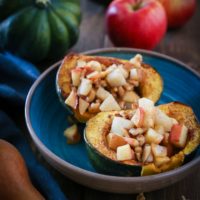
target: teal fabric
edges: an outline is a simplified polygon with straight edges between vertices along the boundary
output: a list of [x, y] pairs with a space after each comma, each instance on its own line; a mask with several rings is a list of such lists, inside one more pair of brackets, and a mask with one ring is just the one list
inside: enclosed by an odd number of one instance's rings
[[27, 93], [28, 93], [29, 89], [32, 84], [40, 74], [35, 66], [9, 53], [5, 52], [0, 52], [0, 139], [4, 139], [11, 143], [19, 150], [23, 157], [29, 170], [29, 174], [34, 185], [42, 194], [47, 200], [65, 200], [66, 198], [59, 187], [59, 186], [48, 171], [37, 161], [25, 137], [21, 133], [19, 129], [11, 119], [10, 116], [14, 115], [18, 112], [24, 112], [24, 105]]

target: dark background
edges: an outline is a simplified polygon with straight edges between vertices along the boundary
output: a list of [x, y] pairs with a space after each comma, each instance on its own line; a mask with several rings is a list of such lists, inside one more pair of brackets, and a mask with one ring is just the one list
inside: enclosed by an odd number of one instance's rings
[[[155, 51], [174, 57], [184, 62], [200, 73], [200, 1], [198, 1], [198, 7], [195, 14], [187, 24], [180, 29], [168, 31], [165, 37], [158, 46]], [[81, 0], [82, 14], [82, 20], [79, 40], [71, 51], [76, 52], [80, 52], [98, 48], [109, 47], [113, 46], [109, 40], [105, 32], [104, 22], [105, 10], [105, 6], [97, 3], [93, 0]], [[50, 170], [55, 176], [69, 200], [132, 200], [136, 199], [137, 194], [133, 194], [129, 195], [106, 193], [99, 191], [84, 187], [64, 177], [52, 168], [40, 157], [39, 153], [37, 153], [39, 158]], [[182, 181], [164, 189], [144, 194], [147, 200], [184, 200], [183, 195], [190, 200], [200, 200], [200, 191], [199, 187], [200, 183], [200, 169], [195, 171], [187, 178]]]

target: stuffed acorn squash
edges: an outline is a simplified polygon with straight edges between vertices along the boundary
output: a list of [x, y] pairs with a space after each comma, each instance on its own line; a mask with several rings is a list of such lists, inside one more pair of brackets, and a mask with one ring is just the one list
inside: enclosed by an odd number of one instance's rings
[[145, 98], [143, 98], [138, 100], [138, 107], [133, 110], [102, 112], [89, 120], [86, 125], [84, 136], [88, 153], [92, 163], [97, 170], [103, 173], [107, 174], [125, 176], [141, 176], [155, 174], [171, 170], [182, 165], [187, 157], [192, 155], [192, 154], [199, 145], [200, 141], [200, 127], [196, 120], [195, 116], [192, 110], [189, 106], [174, 102], [156, 107], [154, 106], [153, 102]]
[[65, 101], [66, 106], [72, 110], [75, 116], [79, 121], [84, 122], [102, 111], [116, 111], [130, 109], [134, 108], [138, 99], [141, 97], [146, 97], [150, 99], [155, 103], [159, 98], [163, 89], [163, 84], [162, 79], [158, 73], [150, 66], [142, 62], [142, 56], [138, 54], [129, 61], [114, 58], [94, 56], [89, 56], [76, 54], [72, 54], [65, 57], [61, 65], [57, 75], [57, 90], [62, 101]]

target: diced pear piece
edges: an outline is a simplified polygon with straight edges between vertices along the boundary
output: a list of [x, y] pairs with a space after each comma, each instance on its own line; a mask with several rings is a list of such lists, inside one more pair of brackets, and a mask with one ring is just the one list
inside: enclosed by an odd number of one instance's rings
[[111, 128], [111, 132], [117, 134], [121, 136], [124, 136], [125, 134], [124, 129], [130, 129], [133, 125], [131, 121], [127, 119], [125, 119], [121, 117], [114, 117], [112, 123]]
[[152, 142], [151, 147], [151, 149], [154, 156], [155, 157], [166, 157], [167, 155], [167, 148], [164, 146], [159, 145], [157, 144], [153, 144]]
[[90, 61], [87, 63], [87, 66], [89, 66], [94, 70], [99, 72], [103, 70], [102, 69], [101, 64], [97, 61], [92, 61], [94, 60]]
[[77, 94], [75, 90], [72, 90], [71, 92], [65, 101], [65, 105], [66, 104], [74, 109], [76, 109], [78, 102], [78, 98]]
[[127, 145], [119, 146], [117, 149], [117, 160], [122, 161], [128, 160], [132, 160], [133, 158], [133, 151], [130, 146], [129, 144], [125, 144]]
[[138, 101], [139, 97], [134, 91], [126, 91], [123, 97], [123, 101], [131, 103], [134, 103]]
[[126, 84], [126, 81], [122, 73], [121, 73], [120, 69], [115, 69], [115, 70], [108, 74], [106, 78], [107, 81], [111, 87], [117, 87], [122, 86]]
[[124, 138], [114, 133], [109, 133], [106, 137], [107, 139], [108, 147], [113, 150], [115, 150], [118, 148], [116, 147], [122, 146], [126, 144], [127, 144], [127, 143]]
[[72, 85], [75, 86], [79, 86], [80, 82], [80, 79], [82, 71], [80, 68], [76, 68], [71, 71]]
[[163, 112], [158, 108], [156, 108], [155, 121], [155, 125], [160, 125], [164, 127], [165, 131], [169, 132], [171, 129], [173, 125], [173, 121], [172, 118], [169, 117]]
[[164, 136], [156, 132], [154, 129], [150, 128], [149, 128], [145, 135], [146, 143], [150, 144], [153, 143], [158, 144], [162, 141]]
[[142, 127], [144, 122], [145, 113], [143, 108], [139, 107], [140, 108], [136, 109], [136, 111], [132, 118], [131, 119], [131, 120], [136, 127]]
[[142, 158], [142, 162], [146, 162], [146, 161], [151, 153], [151, 146], [148, 144], [146, 144], [143, 149]]
[[86, 62], [82, 60], [78, 60], [77, 63], [77, 67], [80, 67], [81, 68], [86, 66]]
[[131, 57], [130, 61], [133, 65], [134, 63], [134, 66], [138, 67], [142, 67], [141, 66], [143, 59], [142, 55], [141, 54], [136, 54], [132, 59]]
[[92, 88], [92, 84], [90, 80], [83, 78], [81, 81], [81, 83], [78, 89], [78, 94], [80, 95], [87, 96], [91, 90]]
[[67, 143], [70, 144], [75, 144], [79, 142], [81, 137], [78, 131], [78, 128], [76, 124], [75, 124], [71, 126], [64, 131], [64, 135], [67, 139]]
[[119, 105], [112, 95], [109, 95], [102, 103], [100, 106], [100, 110], [103, 111], [117, 111], [121, 110], [120, 106]]
[[85, 113], [90, 104], [88, 102], [81, 98], [79, 98], [79, 113], [82, 115]]
[[184, 125], [175, 124], [174, 126], [173, 124], [170, 134], [170, 138], [169, 138], [171, 143], [175, 146], [179, 148], [184, 148], [186, 144], [188, 133], [188, 128]]
[[96, 93], [96, 95], [99, 99], [104, 100], [110, 95], [111, 95], [109, 92], [102, 87], [99, 87]]

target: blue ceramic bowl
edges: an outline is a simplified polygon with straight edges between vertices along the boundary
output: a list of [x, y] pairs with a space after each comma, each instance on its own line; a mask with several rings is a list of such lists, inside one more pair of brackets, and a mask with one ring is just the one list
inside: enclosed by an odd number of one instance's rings
[[[43, 73], [33, 85], [28, 95], [26, 103], [25, 112], [27, 126], [33, 141], [41, 153], [48, 162], [59, 171], [73, 180], [81, 184], [97, 189], [110, 192], [124, 193], [145, 192], [155, 190], [169, 185], [183, 178], [195, 169], [197, 168], [200, 161], [200, 156], [196, 155], [195, 159], [184, 165], [174, 170], [160, 174], [144, 177], [124, 177], [110, 176], [97, 173], [89, 161], [83, 139], [80, 144], [73, 145], [69, 145], [66, 143], [66, 139], [63, 135], [64, 130], [69, 126], [67, 119], [69, 114], [65, 108], [60, 104], [55, 85], [56, 74], [61, 62], [58, 62]], [[158, 53], [141, 50], [122, 48], [114, 48], [110, 49], [103, 49], [86, 52], [88, 54], [116, 57], [118, 58], [129, 59], [137, 53], [142, 53], [145, 62], [153, 66], [161, 75], [164, 81], [164, 91], [158, 103], [161, 104], [173, 101], [179, 101], [189, 105], [193, 108], [198, 119], [200, 119], [200, 108], [199, 104], [200, 100], [200, 76], [184, 64], [181, 62], [166, 56]], [[79, 128], [83, 130], [84, 126]]]

